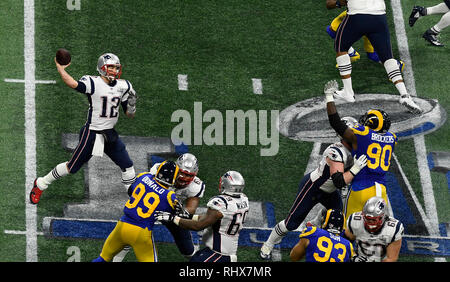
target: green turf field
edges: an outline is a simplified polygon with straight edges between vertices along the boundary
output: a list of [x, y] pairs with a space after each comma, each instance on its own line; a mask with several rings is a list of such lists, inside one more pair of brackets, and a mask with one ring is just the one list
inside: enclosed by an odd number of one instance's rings
[[[49, 84], [36, 83], [35, 93], [36, 133], [36, 175], [45, 175], [57, 164], [68, 160], [71, 154], [62, 148], [62, 133], [77, 133], [85, 121], [88, 107], [87, 99], [66, 87], [57, 73], [53, 60], [56, 50], [63, 47], [71, 51], [73, 64], [66, 70], [76, 79], [86, 74], [96, 75], [96, 63], [100, 53], [111, 52], [119, 56], [124, 67], [122, 77], [131, 81], [139, 96], [136, 118], [131, 120], [122, 115], [116, 127], [121, 135], [169, 137], [176, 123], [170, 121], [172, 113], [182, 108], [193, 114], [194, 102], [202, 102], [203, 112], [217, 110], [224, 114], [226, 110], [280, 111], [297, 102], [322, 95], [324, 82], [339, 78], [335, 64], [333, 43], [324, 29], [341, 10], [325, 10], [325, 4], [317, 1], [214, 1], [115, 1], [106, 5], [104, 1], [81, 1], [80, 10], [69, 10], [65, 1], [34, 0], [34, 16], [35, 80], [57, 81]], [[27, 195], [24, 190], [33, 183], [25, 183], [26, 164], [24, 83], [4, 81], [7, 79], [24, 79], [24, 4], [20, 1], [6, 0], [0, 2], [0, 65], [1, 119], [0, 185], [0, 261], [27, 261], [26, 210]], [[245, 145], [189, 145], [189, 151], [196, 155], [200, 164], [199, 177], [205, 181], [207, 189], [200, 205], [205, 205], [208, 199], [218, 193], [218, 179], [226, 170], [239, 170], [246, 179], [246, 193], [251, 201], [273, 203], [276, 221], [282, 220], [291, 206], [298, 184], [304, 174], [314, 143], [296, 141], [279, 135], [279, 151], [275, 156], [261, 157], [262, 144], [248, 145], [248, 135]], [[45, 193], [37, 208], [37, 260], [44, 262], [76, 260], [90, 261], [100, 253], [104, 240], [49, 238], [41, 235], [43, 217], [63, 217], [65, 204], [83, 202], [86, 196], [83, 169], [76, 174], [58, 180]], [[413, 28], [405, 25], [417, 93], [419, 97], [437, 99], [444, 109], [450, 109], [448, 93], [450, 82], [444, 78], [450, 70], [446, 62], [450, 57], [448, 46], [437, 48], [429, 46], [421, 37], [423, 32], [438, 21], [439, 15], [420, 19]], [[398, 94], [395, 88], [388, 80], [383, 67], [367, 59], [360, 41], [353, 46], [361, 53], [361, 59], [353, 65], [353, 87], [356, 93], [377, 93]], [[432, 213], [423, 191], [413, 138], [399, 142], [395, 152], [420, 204], [427, 213]], [[448, 237], [444, 227], [450, 222], [450, 206], [449, 173], [431, 170], [430, 175], [441, 237]], [[424, 136], [425, 152], [450, 152], [450, 129], [447, 121], [440, 129]], [[185, 261], [173, 244], [159, 243], [158, 248], [160, 261]], [[257, 247], [242, 246], [238, 252], [239, 261], [259, 261]], [[393, 19], [389, 16], [392, 44], [395, 58], [400, 56]], [[434, 261], [434, 256], [402, 255], [400, 261]], [[187, 91], [178, 90], [177, 78], [179, 74], [188, 74], [189, 87]], [[253, 94], [252, 78], [262, 79], [263, 95]], [[406, 22], [415, 1], [403, 0], [401, 4]], [[450, 29], [442, 32], [441, 41], [450, 44]], [[288, 261], [289, 249], [282, 249], [283, 261]], [[386, 1], [389, 15], [393, 15], [390, 1]], [[131, 253], [125, 260], [136, 261]], [[203, 130], [211, 123], [205, 122]]]

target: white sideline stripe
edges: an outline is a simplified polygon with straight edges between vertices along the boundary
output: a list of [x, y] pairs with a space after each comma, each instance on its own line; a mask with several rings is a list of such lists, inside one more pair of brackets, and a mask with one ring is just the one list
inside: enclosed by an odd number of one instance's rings
[[[6, 234], [19, 235], [26, 235], [27, 233], [27, 231], [10, 230], [4, 230], [5, 235]], [[39, 235], [43, 236], [45, 234], [42, 232], [36, 232], [37, 235]]]
[[31, 190], [33, 181], [36, 177], [36, 131], [35, 124], [36, 120], [35, 111], [35, 44], [34, 40], [35, 34], [34, 0], [24, 0], [24, 71], [25, 75], [24, 79], [25, 87], [24, 93], [25, 97], [25, 185], [26, 229], [26, 262], [37, 262], [37, 223], [36, 206], [31, 204], [29, 200], [29, 194]]
[[256, 78], [252, 78], [253, 93], [256, 94], [260, 95], [263, 94], [263, 88], [261, 79]]
[[[413, 138], [415, 148], [418, 167], [423, 194], [425, 204], [425, 208], [432, 228], [430, 235], [439, 236], [439, 224], [435, 200], [429, 167], [428, 168], [426, 149], [425, 140], [423, 135]], [[408, 66], [405, 71], [404, 79], [408, 92], [411, 96], [417, 96], [415, 85], [415, 80], [412, 68], [412, 61], [410, 56], [408, 42], [405, 29], [405, 25], [403, 17], [403, 13], [400, 0], [392, 0], [391, 4], [394, 18], [394, 22], [398, 46], [401, 58]], [[445, 258], [436, 257], [434, 261], [445, 261]]]
[[188, 79], [187, 81], [188, 76], [184, 74], [178, 74], [178, 89], [182, 91], [187, 91], [188, 89]]
[[[13, 79], [5, 78], [4, 80], [5, 82], [14, 83], [25, 83], [25, 79]], [[54, 80], [35, 80], [34, 83], [43, 84], [56, 84], [56, 81]]]

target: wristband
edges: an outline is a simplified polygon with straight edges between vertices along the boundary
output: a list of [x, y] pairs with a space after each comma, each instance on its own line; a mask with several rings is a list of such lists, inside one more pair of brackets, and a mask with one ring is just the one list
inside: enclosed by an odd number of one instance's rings
[[177, 225], [179, 225], [180, 217], [176, 216], [175, 216], [173, 220], [173, 223]]
[[334, 102], [334, 99], [333, 94], [326, 94], [325, 97], [326, 103], [330, 102]]
[[193, 221], [198, 221], [199, 219], [199, 215], [193, 215], [192, 218]]

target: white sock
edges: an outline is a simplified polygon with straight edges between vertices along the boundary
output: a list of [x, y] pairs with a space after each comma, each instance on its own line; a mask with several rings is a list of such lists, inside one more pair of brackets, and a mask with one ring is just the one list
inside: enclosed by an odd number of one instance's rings
[[[352, 69], [351, 60], [349, 55], [347, 54], [336, 57], [336, 60], [341, 77], [347, 75], [351, 75]], [[350, 76], [349, 78], [345, 78], [345, 79], [341, 78], [343, 83], [344, 88], [343, 88], [346, 93], [349, 93], [353, 95], [352, 81]]]
[[450, 10], [449, 9], [445, 3], [440, 3], [440, 4], [430, 7], [426, 8], [427, 14], [427, 15], [440, 14], [446, 13]]
[[389, 78], [394, 84], [398, 91], [399, 91], [400, 95], [406, 95], [407, 91], [405, 85], [403, 81], [403, 78], [396, 59], [390, 58], [392, 59], [389, 59], [384, 62], [384, 66]]
[[440, 20], [433, 28], [438, 32], [442, 31], [444, 29], [450, 25], [450, 12], [448, 12], [442, 16]]
[[136, 179], [135, 175], [135, 171], [133, 166], [129, 168], [126, 168], [124, 172], [122, 172], [122, 182], [126, 190], [128, 190], [128, 189], [135, 180]]
[[273, 248], [274, 245], [280, 243], [282, 239], [289, 231], [286, 227], [284, 220], [280, 222], [273, 228], [273, 229], [269, 237], [265, 243], [268, 246], [272, 248]]
[[39, 189], [43, 190], [47, 189], [50, 184], [54, 181], [60, 178], [69, 174], [67, 167], [67, 162], [65, 162], [59, 164], [45, 176], [43, 177], [39, 177], [37, 180], [37, 184], [39, 188]]

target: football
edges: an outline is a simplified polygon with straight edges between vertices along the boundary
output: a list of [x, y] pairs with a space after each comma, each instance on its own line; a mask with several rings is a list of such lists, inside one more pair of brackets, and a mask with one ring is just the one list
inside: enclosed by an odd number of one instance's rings
[[70, 63], [71, 61], [71, 56], [69, 51], [63, 48], [61, 48], [57, 50], [56, 54], [56, 58], [57, 62], [61, 65], [66, 65]]

